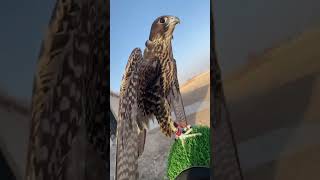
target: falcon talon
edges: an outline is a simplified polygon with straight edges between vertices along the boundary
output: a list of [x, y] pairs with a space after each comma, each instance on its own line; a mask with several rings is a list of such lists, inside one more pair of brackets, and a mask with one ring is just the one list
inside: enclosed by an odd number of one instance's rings
[[188, 130], [184, 132], [184, 135], [190, 134], [192, 131], [191, 127], [189, 130], [188, 128]]
[[176, 123], [174, 124], [177, 129], [177, 131], [175, 133], [175, 139], [180, 139], [185, 137], [189, 137], [187, 135], [191, 133], [192, 132], [192, 128], [191, 125], [187, 125], [186, 127], [183, 127], [179, 125]]

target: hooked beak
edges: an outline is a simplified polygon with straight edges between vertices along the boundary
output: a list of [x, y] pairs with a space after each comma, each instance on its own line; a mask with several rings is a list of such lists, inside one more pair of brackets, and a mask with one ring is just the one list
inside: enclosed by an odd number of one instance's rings
[[169, 21], [170, 24], [174, 24], [175, 25], [180, 23], [180, 19], [179, 18], [174, 16], [170, 16]]

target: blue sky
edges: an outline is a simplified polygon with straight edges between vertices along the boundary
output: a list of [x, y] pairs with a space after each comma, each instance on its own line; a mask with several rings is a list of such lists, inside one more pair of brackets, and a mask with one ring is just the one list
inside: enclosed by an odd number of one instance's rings
[[204, 0], [201, 1], [191, 0], [186, 1], [182, 0], [164, 0], [160, 1], [150, 0], [141, 0], [137, 1], [123, 0], [111, 0], [110, 27], [110, 83], [112, 91], [119, 92], [122, 75], [129, 56], [132, 50], [137, 47], [144, 49], [145, 43], [148, 38], [152, 22], [159, 16], [164, 15], [173, 15], [179, 17], [181, 21], [175, 29], [173, 43], [173, 50], [174, 56], [177, 62], [179, 81], [182, 83], [202, 71], [209, 70], [210, 60], [209, 62], [210, 52], [210, 0]]

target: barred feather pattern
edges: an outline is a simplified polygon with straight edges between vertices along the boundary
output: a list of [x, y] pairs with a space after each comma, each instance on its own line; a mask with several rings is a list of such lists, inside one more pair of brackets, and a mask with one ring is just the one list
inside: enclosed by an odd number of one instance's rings
[[[138, 159], [143, 151], [145, 141], [146, 129], [151, 116], [155, 116], [163, 134], [170, 137], [176, 131], [171, 114], [173, 103], [172, 102], [177, 94], [181, 97], [177, 81], [175, 62], [173, 58], [171, 43], [171, 36], [156, 36], [160, 38], [150, 39], [146, 42], [146, 46], [142, 55], [141, 50], [137, 48], [133, 50], [129, 58], [122, 80], [120, 91], [119, 111], [118, 114], [119, 120], [117, 130], [116, 180], [134, 179], [138, 179], [139, 175], [137, 171], [138, 167]], [[176, 93], [170, 96], [170, 92], [173, 92], [172, 88], [174, 88]], [[168, 26], [164, 28], [168, 31]], [[175, 103], [181, 106], [183, 104]]]
[[[141, 146], [144, 147], [144, 140], [145, 136], [140, 137], [144, 132], [149, 120], [149, 115], [151, 115], [151, 109], [155, 109], [153, 105], [149, 106], [147, 111], [147, 109], [144, 102], [147, 102], [145, 97], [147, 87], [149, 82], [156, 78], [157, 61], [141, 60], [142, 55], [140, 49], [135, 49], [130, 56], [128, 63], [127, 70], [124, 74], [123, 82], [121, 86], [121, 91], [118, 116], [119, 120], [117, 130], [117, 167], [116, 169], [117, 179], [134, 179], [138, 178], [137, 166], [138, 167], [137, 161], [138, 157], [142, 152]], [[134, 65], [136, 61], [140, 61], [139, 65], [131, 71], [130, 65]]]
[[[92, 156], [96, 154], [102, 160], [108, 161], [108, 130], [106, 121], [108, 117], [108, 113], [106, 109], [108, 100], [107, 97], [107, 68], [106, 63], [100, 52], [106, 51], [95, 42], [102, 41], [102, 35], [106, 30], [107, 27], [98, 22], [101, 18], [105, 18], [106, 13], [102, 10], [97, 8], [99, 3], [106, 4], [106, 0], [91, 0], [87, 1], [81, 0], [57, 0], [49, 25], [46, 37], [42, 44], [34, 80], [32, 103], [31, 126], [25, 179], [30, 180], [41, 180], [90, 179], [90, 168], [86, 165], [87, 161], [91, 155], [84, 153], [82, 159], [74, 159], [71, 152], [77, 152], [71, 148], [75, 146], [75, 137], [82, 138], [79, 135], [81, 128], [86, 130], [87, 140], [81, 139], [79, 141], [90, 142], [94, 150]], [[82, 170], [74, 172], [71, 167], [75, 163], [80, 165], [84, 160], [83, 172]], [[105, 166], [101, 167], [106, 171]]]

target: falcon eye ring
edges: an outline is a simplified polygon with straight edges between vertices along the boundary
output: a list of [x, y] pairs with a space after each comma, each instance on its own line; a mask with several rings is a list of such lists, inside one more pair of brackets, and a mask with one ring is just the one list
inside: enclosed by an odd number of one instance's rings
[[161, 23], [165, 23], [165, 18], [160, 18], [159, 22]]

